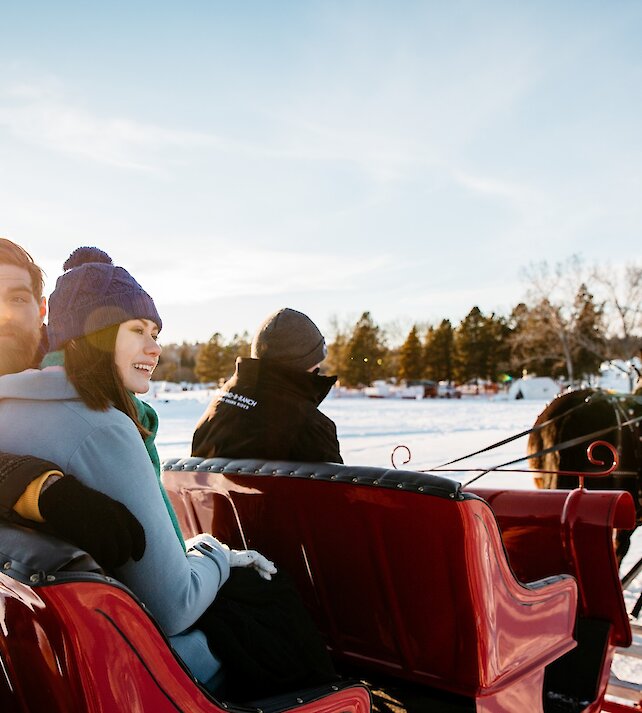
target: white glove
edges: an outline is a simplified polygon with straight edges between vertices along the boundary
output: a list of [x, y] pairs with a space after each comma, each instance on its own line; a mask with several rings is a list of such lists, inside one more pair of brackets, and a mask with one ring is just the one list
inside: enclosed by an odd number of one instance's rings
[[261, 577], [267, 580], [271, 580], [272, 575], [278, 571], [273, 562], [272, 562], [255, 550], [233, 550], [213, 536], [208, 533], [202, 533], [186, 541], [186, 549], [194, 548], [198, 545], [203, 546], [211, 550], [213, 548], [223, 552], [228, 560], [230, 567], [253, 567]]
[[278, 571], [273, 562], [272, 562], [255, 550], [230, 550], [230, 567], [253, 567], [261, 577], [267, 580], [271, 580], [272, 575]]

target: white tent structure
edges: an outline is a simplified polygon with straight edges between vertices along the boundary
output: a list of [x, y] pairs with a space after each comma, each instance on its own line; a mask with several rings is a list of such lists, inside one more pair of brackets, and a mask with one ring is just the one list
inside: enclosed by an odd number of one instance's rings
[[559, 393], [560, 389], [558, 385], [549, 377], [526, 377], [515, 380], [511, 383], [507, 395], [507, 400], [518, 399], [551, 400]]

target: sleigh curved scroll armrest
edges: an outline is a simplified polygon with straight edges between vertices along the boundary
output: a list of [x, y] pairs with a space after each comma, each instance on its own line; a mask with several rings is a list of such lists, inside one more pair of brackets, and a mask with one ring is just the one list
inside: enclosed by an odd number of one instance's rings
[[573, 491], [555, 490], [519, 491], [480, 489], [474, 491], [489, 502], [498, 520], [510, 563], [520, 581], [529, 581], [562, 572], [575, 576], [578, 583], [580, 617], [608, 620], [613, 626], [611, 637], [613, 645], [628, 646], [631, 640], [631, 629], [623, 598], [618, 565], [613, 545], [613, 530], [634, 528], [635, 522], [635, 507], [631, 495], [625, 491], [577, 489]]
[[[478, 644], [481, 652], [479, 658], [483, 664], [479, 677], [488, 691], [502, 686], [516, 676], [540, 670], [576, 645], [573, 639], [577, 598], [577, 583], [570, 575], [560, 574], [525, 583], [517, 580], [508, 562], [494, 515], [485, 502], [477, 506], [471, 526], [475, 529], [466, 538], [469, 547], [477, 550], [475, 557], [484, 570], [471, 577], [472, 598], [478, 610], [486, 615], [478, 620]], [[536, 631], [538, 635], [537, 645], [533, 646], [533, 639], [527, 635]], [[495, 635], [498, 631], [504, 632], [500, 639]]]

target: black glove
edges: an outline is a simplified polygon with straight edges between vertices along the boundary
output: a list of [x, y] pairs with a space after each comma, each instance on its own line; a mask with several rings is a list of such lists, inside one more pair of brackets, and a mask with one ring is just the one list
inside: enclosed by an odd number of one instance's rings
[[89, 553], [102, 567], [109, 570], [124, 564], [131, 558], [137, 561], [143, 556], [145, 549], [145, 532], [138, 520], [132, 515], [125, 505], [103, 494], [84, 485], [72, 475], [65, 475], [45, 489], [41, 494], [39, 500], [39, 509], [50, 531]]

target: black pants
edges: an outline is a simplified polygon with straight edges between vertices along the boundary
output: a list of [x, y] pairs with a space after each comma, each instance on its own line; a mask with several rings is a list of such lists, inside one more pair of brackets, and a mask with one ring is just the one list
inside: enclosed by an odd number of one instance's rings
[[239, 703], [337, 681], [337, 676], [324, 643], [289, 577], [280, 571], [270, 580], [264, 580], [252, 568], [233, 568], [228, 580], [219, 591], [215, 600], [194, 626], [206, 634], [210, 650], [223, 664], [225, 672], [224, 696]]

